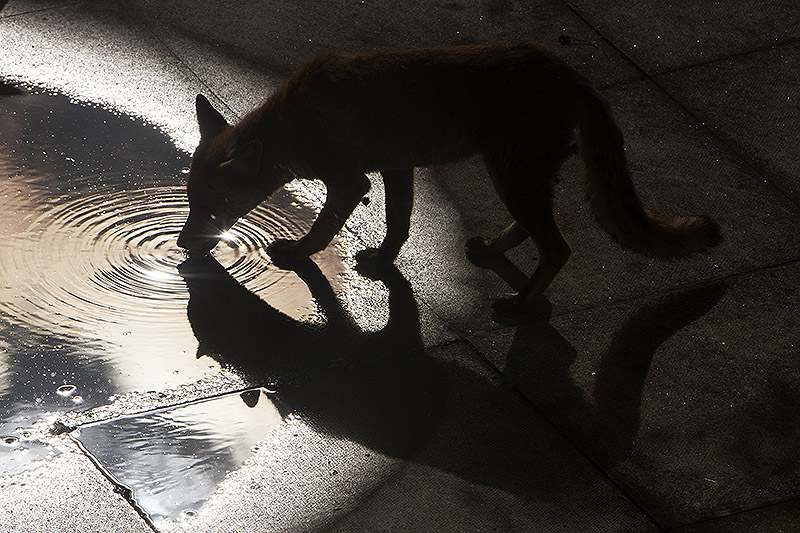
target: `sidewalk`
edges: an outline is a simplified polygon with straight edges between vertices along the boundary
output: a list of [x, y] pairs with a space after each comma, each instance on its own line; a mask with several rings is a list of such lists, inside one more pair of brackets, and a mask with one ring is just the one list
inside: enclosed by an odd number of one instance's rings
[[[351, 51], [519, 40], [541, 41], [600, 86], [621, 123], [634, 180], [646, 206], [667, 214], [708, 214], [721, 225], [725, 241], [710, 252], [682, 261], [656, 262], [619, 249], [595, 223], [584, 201], [578, 161], [567, 162], [556, 190], [558, 220], [574, 254], [547, 293], [553, 312], [548, 320], [505, 328], [491, 321], [490, 300], [510, 290], [495, 273], [476, 268], [463, 257], [466, 238], [498, 233], [510, 221], [478, 159], [415, 171], [416, 200], [410, 238], [397, 261], [400, 276], [369, 282], [352, 271], [354, 252], [382, 238], [383, 202], [380, 179], [345, 227], [336, 249], [285, 289], [302, 301], [306, 285], [331, 318], [340, 304], [359, 327], [342, 326], [317, 337], [276, 317], [276, 309], [297, 319], [314, 312], [264, 288], [257, 299], [212, 265], [199, 265], [206, 279], [188, 287], [192, 304], [182, 303], [140, 330], [97, 329], [96, 334], [116, 346], [181, 333], [172, 350], [124, 367], [109, 351], [89, 379], [129, 380], [125, 386], [55, 411], [39, 428], [39, 462], [0, 476], [0, 531], [254, 531], [785, 532], [800, 531], [800, 326], [796, 317], [800, 299], [800, 158], [794, 142], [800, 122], [800, 12], [794, 1], [734, 1], [697, 8], [648, 1], [614, 6], [598, 1], [376, 2], [58, 1], [10, 0], [0, 12], [0, 79], [49, 89], [95, 105], [96, 124], [115, 122], [125, 156], [165, 173], [151, 186], [176, 187], [197, 137], [194, 96], [203, 92], [229, 120], [235, 120], [261, 101], [312, 52], [330, 47]], [[50, 371], [39, 361], [23, 374], [16, 362], [33, 353], [31, 332], [15, 323], [4, 306], [0, 313], [0, 403]], [[20, 118], [0, 115], [0, 145], [30, 135]], [[185, 422], [183, 439], [143, 434], [165, 419]], [[286, 213], [295, 203], [318, 204], [319, 189], [312, 187], [287, 194]], [[535, 266], [535, 249], [530, 244], [509, 257], [525, 272]], [[286, 355], [269, 370], [260, 358], [265, 345]], [[200, 425], [240, 443], [202, 441]], [[10, 239], [19, 223], [8, 211], [0, 235]], [[259, 377], [273, 371], [290, 378], [283, 389]], [[195, 361], [198, 340], [222, 353]], [[213, 464], [214, 446], [224, 450], [226, 464]], [[135, 482], [151, 491], [149, 499], [137, 497]], [[379, 353], [384, 365], [361, 364]], [[153, 126], [174, 144], [162, 146]], [[75, 358], [93, 346], [76, 343]], [[192, 469], [176, 460], [199, 457]], [[255, 437], [243, 428], [263, 423]], [[132, 139], [147, 128], [147, 142]], [[565, 34], [575, 45], [558, 44]]]

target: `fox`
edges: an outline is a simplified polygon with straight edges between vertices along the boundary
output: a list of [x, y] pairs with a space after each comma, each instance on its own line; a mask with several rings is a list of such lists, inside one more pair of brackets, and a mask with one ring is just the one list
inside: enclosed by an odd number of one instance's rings
[[386, 235], [379, 246], [356, 253], [357, 266], [366, 270], [392, 266], [409, 235], [413, 202], [413, 170], [480, 155], [497, 194], [514, 220], [496, 238], [474, 237], [466, 242], [467, 259], [484, 267], [530, 237], [538, 252], [536, 269], [516, 294], [501, 296], [491, 304], [497, 316], [522, 317], [531, 312], [572, 253], [554, 218], [553, 189], [564, 161], [577, 154], [583, 162], [585, 197], [598, 224], [623, 248], [653, 258], [682, 258], [715, 246], [721, 239], [719, 226], [707, 216], [668, 217], [655, 214], [644, 207], [636, 191], [626, 159], [622, 131], [607, 101], [590, 81], [540, 43], [525, 43], [469, 45], [352, 54], [338, 51], [319, 52], [308, 60], [260, 105], [231, 125], [201, 93], [195, 100], [200, 140], [191, 160], [186, 186], [190, 212], [176, 243], [191, 255], [207, 254], [236, 221], [295, 178], [321, 179], [326, 188], [325, 202], [307, 234], [296, 240], [276, 239], [266, 249], [275, 266], [287, 268], [326, 248], [371, 187], [367, 173], [378, 171], [385, 186]]

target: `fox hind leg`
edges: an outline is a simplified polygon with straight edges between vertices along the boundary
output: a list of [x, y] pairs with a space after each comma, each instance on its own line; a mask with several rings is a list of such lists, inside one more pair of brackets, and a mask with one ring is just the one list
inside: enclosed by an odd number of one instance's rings
[[514, 221], [496, 237], [491, 240], [484, 237], [474, 237], [469, 239], [466, 243], [466, 256], [468, 260], [477, 266], [481, 267], [488, 268], [501, 256], [507, 251], [517, 246], [530, 236], [527, 231], [519, 222]]
[[511, 247], [523, 241], [525, 233], [533, 239], [538, 251], [538, 263], [533, 275], [514, 297], [498, 299], [493, 305], [495, 317], [503, 320], [523, 316], [543, 301], [543, 294], [571, 255], [571, 250], [558, 227], [554, 217], [552, 197], [552, 187], [562, 163], [571, 154], [570, 150], [556, 150], [555, 156], [541, 153], [518, 159], [503, 157], [493, 157], [485, 155], [486, 164], [498, 193], [516, 222], [486, 247], [497, 253], [506, 246]]

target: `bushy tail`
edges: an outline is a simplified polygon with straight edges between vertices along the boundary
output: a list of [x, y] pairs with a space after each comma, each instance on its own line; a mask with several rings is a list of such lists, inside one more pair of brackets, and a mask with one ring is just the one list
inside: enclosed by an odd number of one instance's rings
[[650, 257], [667, 258], [683, 257], [716, 245], [721, 239], [719, 228], [716, 223], [705, 217], [688, 217], [670, 218], [656, 215], [644, 209], [632, 182], [624, 152], [622, 133], [605, 99], [594, 88], [586, 87], [579, 101], [578, 114], [578, 126], [580, 151], [585, 171], [586, 197], [598, 222], [622, 247]]

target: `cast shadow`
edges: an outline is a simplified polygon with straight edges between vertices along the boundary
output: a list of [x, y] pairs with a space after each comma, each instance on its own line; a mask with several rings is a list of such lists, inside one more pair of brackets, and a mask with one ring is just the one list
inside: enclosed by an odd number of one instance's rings
[[726, 292], [727, 282], [722, 281], [674, 294], [643, 306], [631, 314], [614, 336], [610, 345], [601, 358], [595, 372], [593, 397], [589, 398], [574, 382], [568, 371], [578, 353], [549, 323], [539, 322], [518, 327], [507, 357], [505, 376], [563, 431], [600, 464], [609, 467], [628, 454], [639, 429], [642, 394], [651, 362], [659, 347], [673, 335], [711, 310]]
[[495, 487], [516, 494], [548, 500], [569, 497], [571, 478], [563, 473], [573, 468], [574, 455], [553, 444], [559, 439], [528, 406], [476, 362], [459, 360], [446, 350], [423, 350], [417, 306], [409, 283], [394, 267], [379, 276], [389, 291], [389, 319], [382, 331], [363, 333], [344, 310], [318, 267], [311, 260], [296, 269], [325, 313], [328, 321], [322, 326], [299, 322], [280, 312], [236, 282], [213, 258], [189, 259], [179, 268], [189, 288], [188, 316], [203, 353], [247, 377], [250, 382], [273, 389], [282, 415], [294, 414], [320, 433], [355, 441], [382, 454], [433, 467], [473, 483]]
[[314, 262], [309, 259], [294, 270], [307, 285], [326, 318], [323, 324], [298, 321], [279, 311], [241, 285], [212, 257], [188, 260], [179, 267], [189, 289], [190, 297], [187, 311], [192, 328], [200, 344], [198, 355], [208, 355], [255, 383], [277, 391], [277, 400], [283, 415], [294, 413], [319, 431], [329, 435], [351, 439], [392, 456], [407, 458], [413, 456], [435, 427], [443, 397], [446, 393], [441, 368], [423, 355], [418, 313], [410, 286], [397, 270], [386, 271], [381, 280], [389, 290], [389, 320], [379, 332], [363, 332], [340, 303], [327, 280]]

